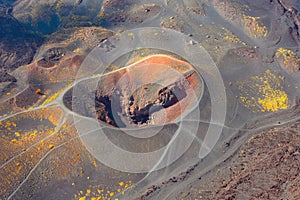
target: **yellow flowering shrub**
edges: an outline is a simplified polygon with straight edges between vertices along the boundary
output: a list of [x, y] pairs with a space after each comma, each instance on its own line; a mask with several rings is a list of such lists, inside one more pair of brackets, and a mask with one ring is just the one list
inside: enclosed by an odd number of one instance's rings
[[255, 17], [244, 15], [243, 14], [242, 19], [244, 28], [245, 28], [249, 35], [255, 38], [267, 37], [266, 36], [268, 35], [268, 31], [267, 27], [263, 25], [258, 21], [261, 18], [259, 17]]
[[300, 68], [300, 59], [297, 54], [293, 51], [288, 49], [280, 48], [276, 51], [275, 57], [279, 62], [280, 66], [288, 72], [295, 72], [299, 70]]
[[270, 70], [266, 70], [262, 76], [254, 76], [247, 80], [238, 82], [238, 88], [240, 92], [239, 98], [243, 105], [247, 108], [253, 112], [275, 112], [280, 110], [289, 109], [289, 101], [287, 93], [283, 89], [284, 81], [284, 77], [273, 74]]

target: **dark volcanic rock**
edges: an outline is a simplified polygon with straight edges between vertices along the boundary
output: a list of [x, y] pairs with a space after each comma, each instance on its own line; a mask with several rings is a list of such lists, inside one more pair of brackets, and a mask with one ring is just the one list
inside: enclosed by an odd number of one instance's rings
[[56, 64], [57, 64], [60, 59], [65, 55], [65, 50], [62, 48], [54, 48], [47, 50], [43, 58], [42, 59], [38, 61], [38, 65], [47, 68], [52, 67]]
[[31, 62], [37, 48], [41, 42], [41, 38], [25, 30], [21, 24], [15, 19], [9, 15], [9, 8], [5, 9], [3, 6], [1, 9], [3, 11], [0, 16], [0, 39], [1, 37], [0, 44], [0, 68], [6, 71], [10, 71], [15, 69], [22, 65], [27, 64]]
[[16, 78], [10, 75], [6, 72], [2, 71], [0, 71], [0, 83], [3, 82], [16, 82], [17, 81]]
[[205, 199], [224, 199], [228, 200], [233, 199], [300, 199], [299, 189], [300, 157], [300, 139], [299, 134], [300, 124], [298, 123], [261, 132], [250, 138], [240, 149], [235, 156], [231, 158], [223, 165], [217, 167], [217, 169], [210, 172], [199, 179], [191, 183], [184, 188], [179, 190], [178, 195], [174, 194], [175, 199]]

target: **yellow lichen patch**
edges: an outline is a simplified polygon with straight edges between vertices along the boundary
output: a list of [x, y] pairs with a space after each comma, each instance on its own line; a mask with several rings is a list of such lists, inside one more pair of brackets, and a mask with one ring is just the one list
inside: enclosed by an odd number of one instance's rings
[[280, 66], [285, 70], [290, 73], [299, 71], [300, 67], [300, 59], [298, 55], [293, 51], [288, 49], [280, 48], [276, 51], [276, 58], [279, 62]]
[[276, 53], [277, 58], [278, 57], [283, 56], [284, 60], [284, 64], [288, 64], [291, 60], [295, 60], [299, 62], [300, 58], [296, 55], [296, 53], [291, 50], [286, 49], [282, 48], [279, 48]]
[[263, 25], [258, 21], [261, 18], [259, 17], [255, 17], [244, 15], [243, 14], [242, 19], [244, 28], [245, 28], [249, 35], [255, 38], [267, 37], [266, 36], [268, 35], [268, 31], [267, 27]]
[[46, 95], [46, 100], [44, 100], [44, 102], [40, 105], [43, 106], [44, 106], [52, 102], [57, 99], [57, 97], [69, 87], [73, 84], [72, 83], [71, 81], [69, 82], [61, 89], [55, 93], [48, 97]]
[[59, 95], [59, 93], [56, 93], [54, 94], [45, 100], [42, 104], [42, 106], [43, 106], [55, 100]]
[[224, 32], [224, 36], [223, 36], [226, 41], [237, 44], [241, 44], [245, 46], [247, 45], [246, 43], [241, 41], [240, 38], [239, 38], [229, 31], [224, 27], [222, 27], [222, 29]]
[[108, 186], [104, 188], [103, 188], [99, 186], [93, 185], [92, 188], [87, 189], [85, 195], [84, 192], [82, 190], [78, 192], [75, 196], [75, 198], [81, 200], [81, 199], [104, 200], [115, 200], [119, 199], [114, 197], [118, 195], [119, 194], [124, 195], [124, 192], [127, 188], [132, 186], [132, 181], [124, 182], [123, 181], [119, 183], [117, 189], [114, 189], [114, 191], [111, 187], [113, 186]]
[[262, 111], [276, 111], [280, 109], [287, 109], [288, 107], [288, 98], [287, 94], [283, 91], [279, 90], [274, 90], [268, 86], [267, 85], [266, 91], [267, 95], [263, 98], [264, 99], [258, 98], [258, 103], [265, 109]]
[[90, 188], [89, 190], [88, 188], [85, 195], [88, 196], [86, 197], [90, 196], [91, 192]]
[[20, 133], [19, 132], [15, 132], [15, 136], [18, 137], [20, 137]]
[[262, 76], [252, 76], [249, 80], [241, 81], [237, 83], [240, 94], [241, 94], [239, 98], [243, 105], [247, 108], [253, 112], [275, 112], [280, 110], [289, 109], [289, 101], [288, 96], [283, 89], [284, 81], [284, 77], [273, 74], [270, 70], [266, 70]]
[[16, 124], [16, 123], [12, 121], [8, 120], [4, 122], [0, 122], [0, 129], [1, 127], [4, 131], [5, 129], [5, 132], [11, 132], [14, 128], [15, 130]]
[[[55, 129], [60, 123], [62, 119], [63, 111], [64, 110], [54, 107], [51, 108], [36, 110], [20, 114], [12, 117], [7, 120], [2, 121], [0, 124], [0, 132], [3, 133], [0, 138], [1, 148], [6, 149], [6, 153], [0, 157], [0, 162], [8, 160], [21, 152], [23, 152], [29, 148], [37, 146], [37, 152], [43, 152], [41, 147], [38, 146], [39, 142], [43, 145], [42, 139], [52, 135], [55, 131]], [[52, 120], [48, 120], [50, 114], [54, 116]], [[30, 124], [30, 126], [23, 126], [25, 122]]]
[[[46, 135], [51, 135], [54, 131], [54, 129], [53, 128], [45, 127], [45, 129], [43, 130], [37, 131], [39, 130], [31, 130], [26, 132], [22, 132], [22, 134], [18, 133], [20, 132], [15, 132], [15, 136], [18, 137], [13, 139], [12, 138], [11, 143], [15, 143], [16, 146], [22, 146], [22, 145], [26, 146], [33, 143], [38, 140], [42, 137]], [[38, 136], [40, 137], [37, 137]]]
[[225, 41], [226, 40], [230, 42], [237, 43], [241, 42], [240, 41], [239, 38], [233, 35], [225, 35], [224, 39], [225, 37]]
[[109, 194], [111, 197], [115, 195], [115, 193], [114, 192], [110, 192]]
[[16, 143], [18, 141], [16, 139], [12, 139], [11, 142], [12, 143]]
[[57, 107], [53, 107], [49, 108], [44, 108], [40, 110], [35, 111], [28, 113], [28, 116], [23, 116], [26, 118], [30, 117], [30, 118], [34, 119], [45, 120], [46, 119], [50, 121], [54, 126], [58, 126], [62, 119], [64, 113], [62, 109]]
[[[37, 165], [41, 166], [41, 169], [36, 169], [34, 173], [39, 176], [41, 180], [45, 178], [52, 177], [56, 180], [65, 180], [70, 177], [77, 175], [81, 165], [82, 167], [83, 160], [79, 158], [72, 158], [70, 154], [82, 152], [83, 148], [80, 139], [74, 140], [69, 140], [77, 136], [76, 128], [73, 125], [73, 120], [71, 116], [66, 123], [67, 128], [58, 132], [53, 134], [55, 127], [48, 123], [41, 125], [38, 120], [38, 125], [34, 124], [37, 120], [46, 116], [45, 110], [43, 116], [39, 115], [41, 113], [37, 110], [29, 113], [25, 113], [9, 118], [16, 122], [16, 130], [7, 134], [3, 134], [0, 138], [0, 142], [3, 152], [0, 158], [0, 162], [3, 163], [2, 168], [0, 171], [0, 177], [6, 177], [0, 183], [0, 188], [2, 188], [2, 194], [7, 196], [13, 192], [15, 188], [10, 185], [16, 183], [21, 183]], [[22, 131], [18, 121], [32, 119], [31, 130], [29, 128], [25, 131]], [[2, 121], [2, 125], [1, 129], [3, 129], [6, 124], [13, 128], [15, 123], [11, 121]], [[16, 131], [20, 133], [20, 137], [15, 138], [15, 143], [11, 143], [8, 139], [15, 135]], [[58, 109], [53, 109], [49, 108], [49, 112], [57, 112]], [[50, 154], [45, 158], [44, 156], [48, 153]], [[85, 154], [81, 156], [85, 159]], [[62, 151], [58, 151], [58, 149], [62, 149]], [[44, 158], [48, 160], [48, 161], [43, 160]], [[50, 135], [51, 133], [51, 137], [46, 137]]]

